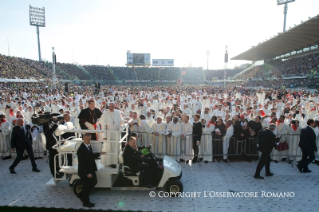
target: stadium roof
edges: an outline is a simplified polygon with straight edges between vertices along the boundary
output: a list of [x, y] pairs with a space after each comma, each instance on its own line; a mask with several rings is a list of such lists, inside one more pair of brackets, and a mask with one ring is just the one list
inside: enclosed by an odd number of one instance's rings
[[275, 58], [277, 56], [283, 55], [291, 52], [301, 50], [308, 47], [319, 44], [319, 15], [318, 15], [306, 21], [301, 24], [289, 29], [282, 33], [278, 33], [278, 35], [264, 42], [260, 43], [256, 46], [252, 46], [252, 48], [230, 59], [233, 60], [242, 60], [255, 61]]

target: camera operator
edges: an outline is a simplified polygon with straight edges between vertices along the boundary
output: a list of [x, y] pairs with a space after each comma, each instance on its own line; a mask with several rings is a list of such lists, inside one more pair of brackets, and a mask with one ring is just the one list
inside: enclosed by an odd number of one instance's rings
[[[54, 158], [56, 154], [58, 154], [57, 150], [52, 148], [56, 143], [56, 141], [53, 134], [54, 132], [58, 127], [58, 119], [54, 118], [52, 121], [52, 123], [49, 123], [43, 124], [43, 131], [45, 135], [46, 139], [46, 148], [49, 152], [49, 164], [51, 173], [54, 177]], [[63, 177], [64, 174], [62, 173], [57, 172], [56, 175], [57, 178]], [[59, 170], [58, 167], [58, 161], [56, 161], [56, 165], [57, 165], [56, 169]]]
[[255, 172], [254, 178], [259, 179], [264, 179], [264, 177], [260, 176], [260, 172], [265, 165], [266, 172], [266, 176], [273, 176], [273, 173], [270, 172], [270, 159], [271, 161], [270, 155], [274, 147], [276, 148], [279, 142], [279, 138], [276, 137], [274, 133], [273, 133], [276, 128], [276, 124], [270, 124], [269, 127], [259, 132], [259, 145], [258, 149], [262, 152], [260, 159]]

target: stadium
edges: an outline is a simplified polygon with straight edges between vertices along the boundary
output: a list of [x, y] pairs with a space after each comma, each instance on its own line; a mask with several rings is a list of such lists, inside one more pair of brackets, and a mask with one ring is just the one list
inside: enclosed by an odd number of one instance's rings
[[[148, 2], [143, 1], [116, 3], [110, 1], [91, 3], [85, 1], [68, 3], [59, 2], [61, 9], [56, 5], [35, 0], [28, 3], [16, 0], [24, 7], [14, 8], [14, 3], [2, 3], [7, 12], [1, 17], [8, 16], [8, 21], [2, 24], [0, 56], [0, 150], [2, 179], [0, 183], [3, 192], [0, 198], [0, 211], [71, 211], [86, 209], [112, 211], [235, 211], [267, 210], [284, 211], [315, 210], [318, 206], [315, 187], [318, 183], [319, 106], [319, 15], [312, 12], [319, 7], [315, 0], [273, 0], [272, 4], [256, 2], [249, 0], [242, 4], [237, 1], [229, 1], [233, 8], [228, 8], [227, 2], [219, 3], [202, 2], [195, 5], [186, 2], [184, 10], [179, 10], [184, 2], [175, 2], [169, 7], [167, 0], [161, 5], [149, 3], [154, 9], [145, 9]], [[95, 168], [92, 173], [97, 180], [91, 189], [88, 179], [80, 174], [85, 160], [92, 160], [88, 156], [83, 160], [79, 152], [82, 146], [92, 154], [100, 154], [98, 158], [93, 159]], [[139, 154], [139, 168], [134, 172], [127, 153], [131, 147], [135, 154]], [[28, 27], [32, 29], [32, 35], [23, 28], [19, 29], [21, 20], [26, 20], [26, 13], [18, 17], [22, 10], [28, 11]], [[284, 10], [284, 16], [269, 14], [266, 9]], [[264, 7], [263, 18], [257, 21], [258, 7]], [[18, 146], [20, 128], [23, 132], [23, 148]], [[290, 17], [301, 22], [288, 27]], [[269, 152], [264, 149], [266, 140], [271, 146]], [[311, 12], [297, 12], [297, 6]], [[189, 13], [198, 10], [193, 20]], [[226, 13], [216, 11], [220, 8], [227, 8]], [[281, 25], [284, 18], [283, 32], [277, 27]], [[208, 45], [212, 35], [214, 45]], [[119, 25], [125, 25], [127, 29], [120, 29]], [[208, 6], [214, 7], [211, 15]], [[307, 20], [299, 19], [307, 15]], [[89, 144], [85, 139], [90, 136]]]

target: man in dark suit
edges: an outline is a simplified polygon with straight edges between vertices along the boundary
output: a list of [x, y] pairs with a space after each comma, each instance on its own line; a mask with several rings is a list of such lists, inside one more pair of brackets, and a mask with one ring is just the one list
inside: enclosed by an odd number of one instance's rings
[[11, 149], [13, 153], [16, 148], [17, 156], [13, 163], [9, 168], [11, 174], [15, 174], [16, 173], [14, 169], [21, 160], [24, 152], [24, 150], [26, 150], [28, 154], [31, 161], [32, 167], [32, 171], [36, 172], [40, 172], [37, 168], [34, 157], [33, 153], [32, 144], [31, 128], [30, 125], [24, 125], [24, 120], [22, 119], [18, 119], [17, 124], [17, 126], [13, 128], [12, 134], [11, 137]]
[[79, 196], [82, 202], [84, 207], [94, 207], [94, 204], [90, 202], [89, 195], [90, 192], [94, 187], [97, 183], [97, 179], [96, 175], [97, 167], [95, 161], [100, 155], [105, 155], [106, 153], [105, 152], [97, 153], [93, 153], [92, 148], [90, 144], [91, 139], [91, 135], [90, 133], [86, 133], [83, 137], [83, 142], [80, 146], [77, 151], [78, 161], [78, 174], [83, 182], [83, 188]]
[[192, 163], [196, 163], [198, 160], [199, 147], [197, 146], [200, 144], [202, 133], [202, 124], [200, 121], [199, 123], [200, 117], [199, 113], [194, 115], [193, 130], [193, 145], [192, 145], [194, 153], [194, 158], [192, 159]]
[[150, 188], [152, 188], [156, 186], [154, 186], [150, 184], [151, 179], [149, 178], [150, 166], [149, 164], [145, 163], [143, 163], [142, 158], [144, 158], [144, 154], [143, 156], [138, 150], [135, 137], [130, 137], [128, 143], [125, 148], [123, 153], [124, 165], [129, 167], [132, 172], [136, 173], [140, 171], [144, 171], [143, 177], [141, 180], [146, 187]]
[[309, 162], [310, 164], [315, 158], [315, 153], [317, 152], [316, 137], [315, 133], [313, 129], [315, 127], [315, 123], [313, 119], [308, 119], [307, 123], [307, 127], [302, 129], [301, 131], [300, 138], [299, 147], [301, 148], [302, 152], [302, 158], [301, 162], [297, 165], [298, 169], [301, 173], [311, 172], [312, 171], [308, 169]]
[[254, 177], [254, 178], [259, 179], [264, 179], [264, 177], [260, 176], [260, 172], [265, 165], [266, 172], [266, 176], [273, 176], [273, 173], [270, 172], [270, 162], [271, 158], [270, 155], [274, 147], [276, 147], [279, 141], [279, 140], [275, 135], [273, 132], [276, 128], [276, 124], [270, 124], [269, 127], [259, 132], [259, 137], [258, 135], [259, 141], [259, 149], [262, 153], [258, 164], [256, 170]]

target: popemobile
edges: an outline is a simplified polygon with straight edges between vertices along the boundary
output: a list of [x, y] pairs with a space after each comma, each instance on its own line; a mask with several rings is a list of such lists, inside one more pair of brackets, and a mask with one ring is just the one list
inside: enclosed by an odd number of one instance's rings
[[[114, 132], [119, 133], [120, 141], [93, 140], [90, 142], [94, 152], [102, 152], [103, 143], [109, 142], [117, 144], [116, 152], [107, 152], [106, 154], [114, 155], [115, 153], [119, 158], [118, 163], [115, 168], [101, 164], [99, 159], [95, 161], [98, 169], [96, 173], [97, 177], [97, 182], [96, 188], [107, 188], [113, 190], [154, 190], [154, 188], [148, 188], [142, 185], [140, 178], [141, 172], [135, 173], [131, 172], [129, 167], [125, 166], [123, 157], [122, 142], [126, 142], [128, 139], [128, 126], [127, 124], [122, 127], [120, 131], [107, 131], [109, 132]], [[72, 132], [79, 136], [82, 133], [102, 133], [107, 132], [104, 130], [69, 130], [66, 126], [60, 125], [54, 133], [57, 143], [53, 148], [57, 149], [58, 153], [55, 157], [55, 163], [57, 160], [59, 164], [55, 164], [54, 178], [47, 182], [46, 185], [56, 186], [59, 181], [69, 180], [69, 184], [73, 189], [74, 193], [78, 196], [83, 187], [83, 183], [78, 175], [78, 169], [77, 150], [83, 142], [81, 138], [73, 137], [64, 140], [60, 137], [65, 133]], [[183, 191], [183, 185], [181, 181], [182, 173], [181, 166], [173, 159], [166, 155], [163, 155], [163, 158], [157, 158], [150, 152], [151, 146], [150, 148], [146, 148], [141, 151], [144, 155], [150, 156], [154, 158], [161, 169], [157, 169], [156, 189], [168, 192], [178, 193]], [[71, 153], [73, 157], [72, 166], [68, 166], [67, 155]], [[64, 177], [56, 178], [57, 172], [64, 173]]]

